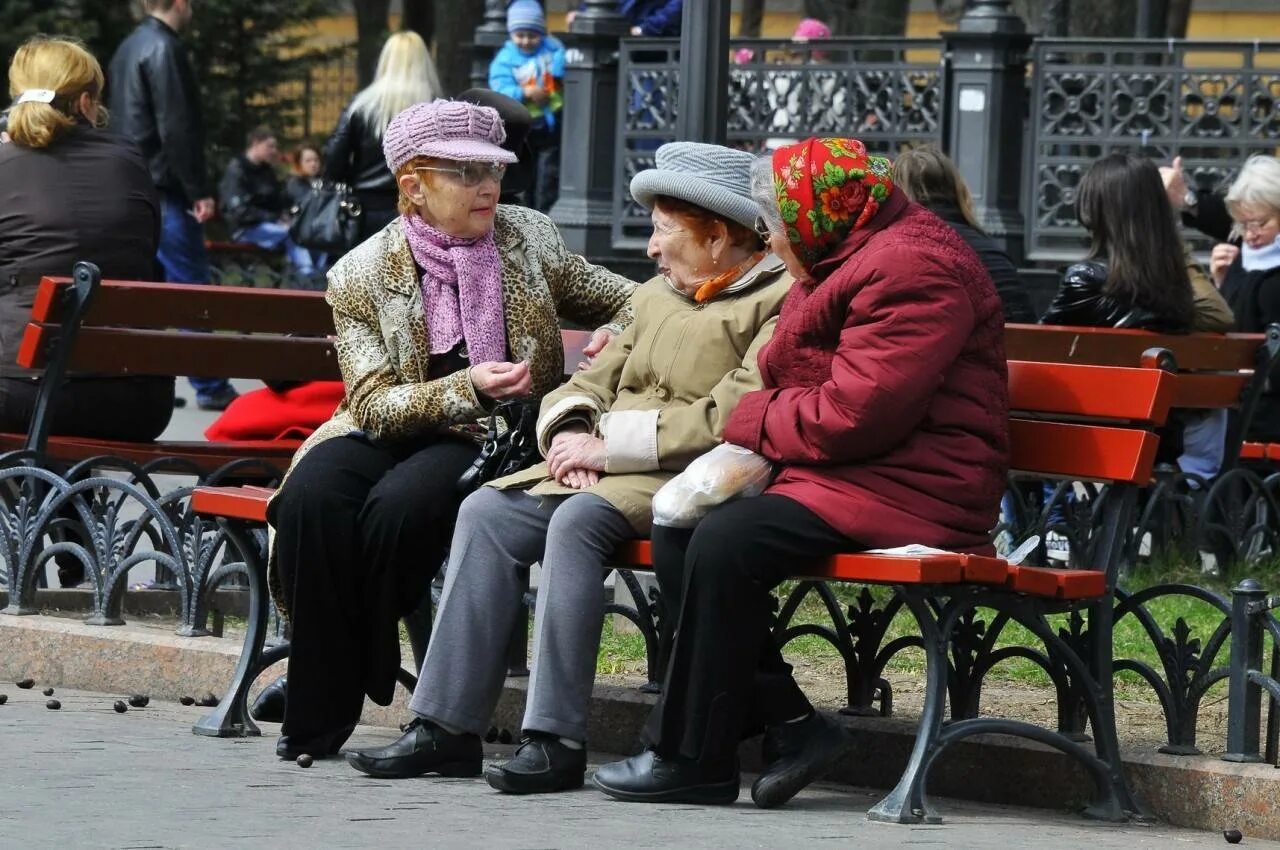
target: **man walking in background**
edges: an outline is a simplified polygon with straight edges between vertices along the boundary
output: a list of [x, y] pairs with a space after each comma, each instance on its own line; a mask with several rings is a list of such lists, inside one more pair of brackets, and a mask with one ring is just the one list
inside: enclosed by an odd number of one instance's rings
[[[162, 199], [161, 231], [157, 256], [168, 282], [209, 283], [210, 271], [202, 225], [216, 213], [216, 205], [208, 184], [204, 154], [205, 138], [199, 91], [192, 62], [178, 34], [191, 22], [193, 0], [142, 0], [146, 17], [118, 48], [110, 64], [107, 77], [108, 103], [113, 130], [139, 144]], [[200, 409], [223, 410], [237, 396], [227, 379], [191, 378]]]

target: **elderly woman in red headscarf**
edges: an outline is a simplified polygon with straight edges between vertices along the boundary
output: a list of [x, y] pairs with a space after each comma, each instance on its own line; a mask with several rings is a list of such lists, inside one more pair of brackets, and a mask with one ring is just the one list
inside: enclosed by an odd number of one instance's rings
[[638, 756], [599, 768], [594, 784], [614, 798], [653, 802], [731, 803], [739, 795], [738, 742], [764, 728], [764, 770], [750, 791], [757, 806], [782, 805], [848, 751], [846, 732], [817, 713], [800, 691], [770, 634], [771, 590], [790, 574], [837, 552], [912, 544], [987, 553], [1007, 470], [1008, 406], [1001, 302], [979, 258], [943, 221], [893, 188], [889, 159], [868, 155], [862, 143], [851, 139], [812, 139], [780, 149], [758, 164], [752, 187], [764, 212], [773, 248], [796, 279], [782, 308], [773, 339], [758, 355], [764, 388], [744, 396], [727, 421], [724, 441], [754, 450], [775, 463], [779, 473], [764, 495], [727, 502], [713, 510], [692, 531], [654, 527], [652, 555], [664, 593], [677, 595], [678, 620], [662, 696], [644, 732], [648, 748]]

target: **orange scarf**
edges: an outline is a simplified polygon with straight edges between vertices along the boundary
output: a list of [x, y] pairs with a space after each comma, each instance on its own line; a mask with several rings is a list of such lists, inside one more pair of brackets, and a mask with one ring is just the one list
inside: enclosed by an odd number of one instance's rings
[[765, 257], [765, 252], [761, 251], [754, 254], [742, 262], [725, 272], [701, 284], [695, 292], [694, 301], [700, 304], [709, 301], [730, 285], [738, 280], [748, 270], [760, 262]]

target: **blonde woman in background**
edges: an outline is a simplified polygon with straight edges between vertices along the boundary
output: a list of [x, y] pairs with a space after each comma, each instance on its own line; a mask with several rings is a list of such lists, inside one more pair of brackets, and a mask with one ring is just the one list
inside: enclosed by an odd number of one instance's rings
[[383, 228], [397, 216], [398, 192], [394, 176], [386, 167], [382, 145], [383, 134], [391, 119], [412, 104], [432, 101], [442, 96], [442, 90], [432, 58], [423, 39], [414, 31], [402, 31], [389, 37], [381, 52], [373, 82], [357, 94], [343, 112], [324, 150], [325, 180], [350, 185], [362, 207], [358, 241], [362, 241]]
[[[14, 365], [18, 349], [41, 275], [69, 275], [76, 261], [97, 263], [105, 278], [155, 280], [161, 201], [140, 151], [133, 143], [100, 129], [108, 117], [101, 105], [104, 76], [98, 61], [76, 40], [37, 37], [18, 48], [9, 69], [9, 90], [13, 103], [8, 115], [9, 142], [0, 146], [0, 428], [8, 432], [26, 432], [41, 385], [43, 373]], [[73, 374], [65, 378], [52, 408], [53, 435], [136, 441], [154, 440], [166, 427], [173, 409], [174, 381], [172, 377], [101, 377]], [[72, 587], [84, 579], [83, 565], [73, 556], [57, 556], [60, 584]]]

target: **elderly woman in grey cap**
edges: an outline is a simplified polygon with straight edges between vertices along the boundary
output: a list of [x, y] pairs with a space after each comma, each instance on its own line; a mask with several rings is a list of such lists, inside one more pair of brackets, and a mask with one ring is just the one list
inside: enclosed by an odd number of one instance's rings
[[512, 793], [557, 792], [582, 786], [586, 763], [587, 707], [593, 681], [604, 610], [601, 586], [611, 554], [620, 541], [649, 535], [652, 499], [659, 487], [720, 441], [725, 418], [744, 394], [761, 386], [756, 356], [769, 337], [792, 280], [779, 259], [769, 254], [755, 225], [759, 211], [750, 194], [751, 154], [712, 145], [673, 142], [656, 151], [656, 168], [639, 173], [630, 184], [633, 197], [652, 211], [653, 233], [647, 249], [660, 274], [637, 289], [632, 301], [636, 320], [583, 371], [543, 399], [536, 432], [545, 463], [482, 488], [462, 503], [451, 549], [445, 587], [432, 639], [410, 707], [415, 715], [402, 738], [386, 747], [347, 754], [354, 767], [373, 776], [395, 778], [425, 774], [474, 775], [481, 771], [481, 735], [488, 727], [506, 673], [505, 653], [523, 591], [520, 569], [541, 562], [532, 664], [521, 746], [510, 761], [490, 766], [484, 774], [493, 788]]
[[[416, 609], [445, 557], [459, 503], [458, 478], [477, 458], [488, 412], [499, 400], [544, 395], [563, 379], [562, 317], [590, 327], [612, 324], [617, 333], [630, 321], [633, 283], [570, 253], [547, 216], [498, 203], [504, 169], [516, 156], [502, 147], [506, 133], [495, 109], [461, 102], [437, 101], [413, 105], [392, 119], [382, 139], [386, 161], [399, 189], [399, 216], [345, 256], [331, 269], [326, 297], [334, 312], [336, 350], [346, 394], [335, 415], [302, 445], [267, 514], [276, 533], [270, 575], [277, 606], [290, 618], [292, 633], [284, 723], [276, 753], [287, 759], [304, 753], [319, 758], [336, 754], [359, 719], [365, 695], [382, 704], [390, 703], [401, 656], [396, 618]], [[601, 329], [592, 343], [599, 348], [612, 332]]]

